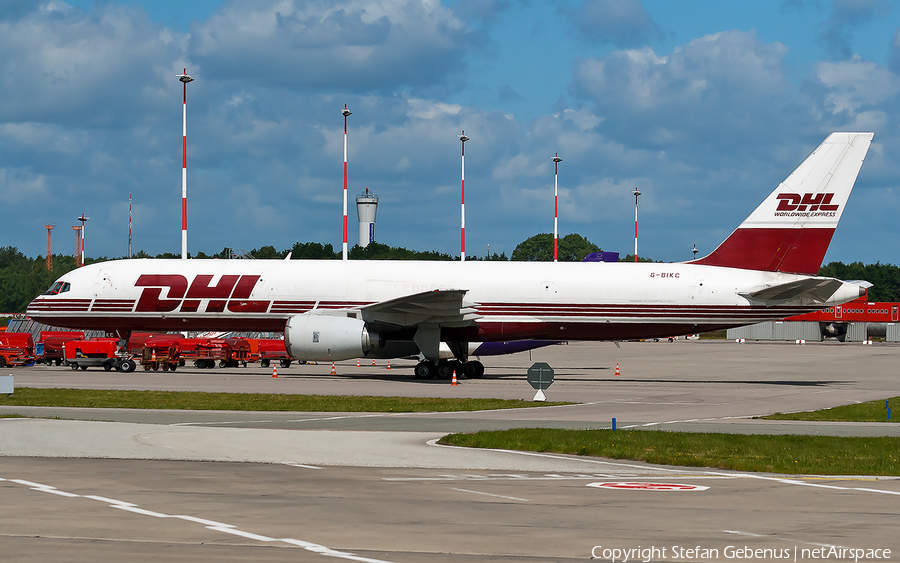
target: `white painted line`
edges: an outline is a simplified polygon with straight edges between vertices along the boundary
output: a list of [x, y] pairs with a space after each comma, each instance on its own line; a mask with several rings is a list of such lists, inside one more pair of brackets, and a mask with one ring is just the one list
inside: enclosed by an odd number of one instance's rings
[[286, 463], [284, 464], [290, 466], [294, 467], [310, 469], [321, 469], [323, 468], [315, 466], [309, 465], [300, 464], [292, 463]]
[[[338, 551], [318, 544], [290, 538], [278, 539], [240, 530], [232, 525], [187, 515], [172, 515], [141, 509], [136, 504], [95, 495], [86, 495], [82, 498], [100, 501], [108, 504], [112, 508], [128, 511], [135, 514], [160, 518], [174, 518], [205, 525], [207, 529], [262, 542], [280, 542], [290, 544], [321, 555], [366, 563], [393, 563], [389, 561], [363, 557], [347, 552]], [[59, 491], [54, 487], [25, 480], [12, 479], [8, 481], [23, 485], [40, 492], [47, 492], [70, 497], [80, 497], [81, 495]]]
[[28, 486], [33, 490], [54, 494], [61, 496], [70, 498], [79, 497], [79, 495], [58, 490], [54, 487], [29, 481], [16, 479], [13, 479], [9, 481], [27, 486]]
[[90, 499], [108, 503], [112, 505], [124, 506], [131, 507], [136, 507], [136, 504], [130, 503], [104, 497], [92, 495], [87, 495], [84, 497]]
[[500, 495], [483, 492], [469, 490], [456, 488], [451, 488], [451, 490], [470, 493], [499, 498], [519, 501], [526, 502], [530, 502], [526, 499], [516, 497]]
[[183, 515], [173, 515], [171, 517], [202, 524], [208, 527], [215, 528], [234, 528], [235, 526], [219, 522], [191, 516]]
[[238, 536], [253, 540], [267, 542], [278, 541], [274, 538], [242, 531], [229, 526], [230, 527], [223, 527], [207, 526], [208, 529]]

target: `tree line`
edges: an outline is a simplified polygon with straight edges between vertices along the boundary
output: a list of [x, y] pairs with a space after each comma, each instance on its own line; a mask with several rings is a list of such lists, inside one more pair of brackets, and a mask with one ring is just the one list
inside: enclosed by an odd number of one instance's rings
[[[46, 256], [27, 257], [14, 246], [0, 247], [0, 313], [23, 314], [28, 303], [45, 290], [58, 278], [75, 268], [74, 256], [53, 254], [53, 271], [46, 270]], [[819, 275], [846, 280], [865, 280], [875, 284], [869, 291], [869, 301], [900, 302], [900, 266], [878, 263], [873, 264], [832, 262], [820, 268]], [[263, 246], [245, 253], [228, 247], [212, 255], [201, 252], [189, 256], [194, 259], [224, 259], [237, 257], [259, 259], [307, 259], [341, 260], [342, 252], [331, 245], [315, 242], [296, 243], [291, 248], [278, 251], [274, 246]], [[459, 260], [458, 256], [432, 251], [420, 251], [373, 242], [364, 248], [356, 245], [347, 253], [350, 260], [431, 260], [446, 261]], [[509, 258], [505, 253], [486, 256], [467, 256], [466, 260], [515, 261], [553, 261], [553, 239], [551, 233], [539, 233], [519, 243]], [[588, 254], [601, 251], [600, 247], [579, 234], [573, 233], [558, 239], [558, 260], [563, 261], [581, 261]], [[181, 254], [163, 253], [154, 256], [140, 250], [133, 258], [179, 259]], [[86, 258], [86, 264], [111, 260], [106, 257]], [[619, 261], [634, 262], [633, 255], [627, 254]], [[652, 262], [649, 258], [638, 257], [639, 262]]]

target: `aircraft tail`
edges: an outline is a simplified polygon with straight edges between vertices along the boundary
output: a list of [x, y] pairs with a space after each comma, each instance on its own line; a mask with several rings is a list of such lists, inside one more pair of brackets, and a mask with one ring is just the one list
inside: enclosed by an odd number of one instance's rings
[[709, 255], [687, 263], [769, 271], [816, 275], [819, 270], [874, 135], [869, 132], [836, 132], [829, 135], [759, 206], [734, 232]]

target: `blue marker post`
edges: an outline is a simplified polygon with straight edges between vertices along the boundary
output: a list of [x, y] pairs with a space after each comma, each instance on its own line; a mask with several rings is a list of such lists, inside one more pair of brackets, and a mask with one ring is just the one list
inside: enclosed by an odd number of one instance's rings
[[886, 401], [887, 417], [889, 421], [891, 418], [891, 411], [888, 398], [887, 400], [886, 398]]
[[614, 431], [617, 429], [616, 424], [616, 419], [614, 416], [612, 419], [612, 430]]

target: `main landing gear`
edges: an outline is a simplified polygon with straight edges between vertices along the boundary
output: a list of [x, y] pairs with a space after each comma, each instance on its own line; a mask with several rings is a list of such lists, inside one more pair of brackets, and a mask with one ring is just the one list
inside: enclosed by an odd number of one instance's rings
[[484, 367], [482, 363], [478, 361], [468, 361], [464, 363], [457, 360], [442, 360], [436, 363], [429, 360], [424, 360], [415, 366], [414, 372], [417, 379], [451, 379], [454, 371], [460, 376], [464, 375], [470, 379], [479, 379], [483, 377], [484, 373]]

